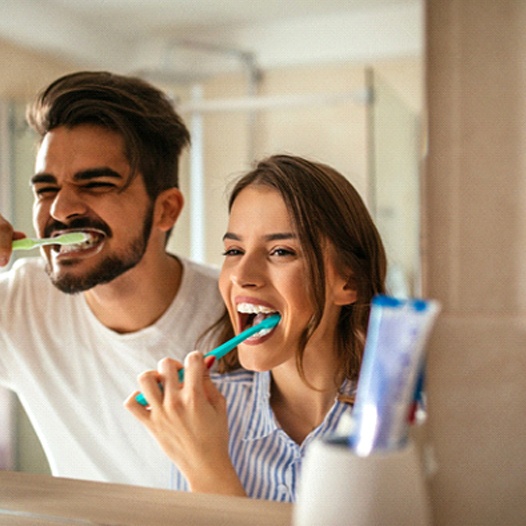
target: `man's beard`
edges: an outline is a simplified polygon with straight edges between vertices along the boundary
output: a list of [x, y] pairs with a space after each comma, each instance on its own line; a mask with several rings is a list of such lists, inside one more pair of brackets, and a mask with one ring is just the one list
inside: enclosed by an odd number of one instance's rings
[[46, 266], [46, 271], [54, 286], [63, 292], [70, 294], [74, 294], [88, 290], [98, 285], [105, 284], [110, 282], [138, 264], [142, 258], [146, 250], [152, 227], [153, 221], [153, 203], [146, 212], [142, 233], [134, 240], [124, 254], [108, 256], [94, 269], [85, 275], [77, 276], [65, 274], [61, 276], [54, 275], [49, 262]]

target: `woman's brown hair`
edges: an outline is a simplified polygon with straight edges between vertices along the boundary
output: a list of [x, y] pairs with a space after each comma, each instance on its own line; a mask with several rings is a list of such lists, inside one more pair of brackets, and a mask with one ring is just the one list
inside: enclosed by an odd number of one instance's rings
[[[342, 307], [337, 330], [338, 337], [337, 350], [343, 378], [356, 380], [360, 369], [371, 303], [373, 295], [385, 293], [386, 255], [380, 236], [362, 199], [351, 183], [341, 174], [327, 165], [288, 155], [275, 155], [259, 162], [254, 169], [239, 179], [234, 185], [229, 198], [229, 211], [240, 192], [248, 186], [261, 185], [277, 190], [285, 202], [307, 261], [308, 285], [315, 312], [304, 332], [297, 358], [298, 369], [303, 378], [303, 355], [306, 344], [320, 322], [325, 307], [325, 277], [324, 252], [330, 247], [338, 271], [349, 280], [349, 285], [356, 290], [356, 302]], [[225, 372], [241, 367], [235, 351], [226, 356], [220, 364], [220, 371]], [[224, 341], [233, 333], [228, 317], [224, 316], [219, 323], [221, 330], [220, 338]]]

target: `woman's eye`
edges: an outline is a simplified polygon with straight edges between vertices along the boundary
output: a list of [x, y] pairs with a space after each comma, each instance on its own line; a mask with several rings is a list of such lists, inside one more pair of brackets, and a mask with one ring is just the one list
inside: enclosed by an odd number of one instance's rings
[[271, 256], [277, 256], [281, 257], [288, 256], [293, 256], [296, 254], [294, 250], [283, 248], [276, 248], [271, 251]]

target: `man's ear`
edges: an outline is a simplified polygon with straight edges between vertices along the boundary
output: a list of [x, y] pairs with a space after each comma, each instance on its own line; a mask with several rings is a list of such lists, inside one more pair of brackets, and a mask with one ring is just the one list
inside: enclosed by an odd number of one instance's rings
[[170, 188], [160, 193], [156, 198], [154, 216], [155, 226], [165, 232], [169, 231], [175, 224], [184, 206], [184, 197], [178, 188]]

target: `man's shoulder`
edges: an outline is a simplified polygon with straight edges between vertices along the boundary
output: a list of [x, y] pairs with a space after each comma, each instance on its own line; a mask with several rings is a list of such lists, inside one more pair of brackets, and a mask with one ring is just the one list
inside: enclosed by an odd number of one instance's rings
[[48, 319], [51, 310], [55, 311], [66, 308], [70, 308], [71, 304], [64, 306], [64, 301], [72, 302], [72, 296], [61, 293], [51, 282], [45, 270], [45, 262], [39, 258], [23, 258], [16, 261], [8, 271], [0, 273], [0, 297], [2, 297], [2, 306], [1, 311], [4, 316], [10, 316], [15, 312], [23, 312], [27, 315], [34, 315], [38, 313]]
[[219, 270], [211, 266], [195, 262], [187, 259], [179, 258], [183, 266], [183, 271], [182, 280], [174, 304], [174, 308], [178, 309], [177, 316], [182, 316], [181, 308], [186, 316], [190, 316], [192, 320], [201, 320], [206, 319], [207, 323], [211, 324], [220, 316], [224, 309], [224, 305], [219, 292], [218, 280], [219, 274]]
[[180, 291], [182, 295], [192, 294], [193, 295], [202, 293], [209, 294], [215, 294], [219, 295], [218, 281], [219, 275], [219, 269], [213, 266], [197, 262], [187, 259], [179, 258], [183, 266], [183, 273]]
[[12, 269], [15, 270], [24, 269], [29, 272], [35, 271], [42, 272], [45, 267], [45, 261], [40, 257], [24, 257], [18, 259], [13, 262]]
[[28, 257], [26, 258], [20, 258], [13, 263], [10, 269], [4, 272], [0, 273], [0, 280], [12, 282], [15, 281], [21, 283], [28, 284], [29, 279], [32, 282], [36, 281], [50, 284], [49, 278], [47, 276], [45, 270], [45, 263], [43, 259], [38, 257]]
[[196, 262], [189, 259], [179, 257], [184, 269], [184, 273], [189, 276], [207, 279], [211, 281], [217, 281], [219, 274], [219, 268], [215, 266], [207, 264], [201, 263]]

